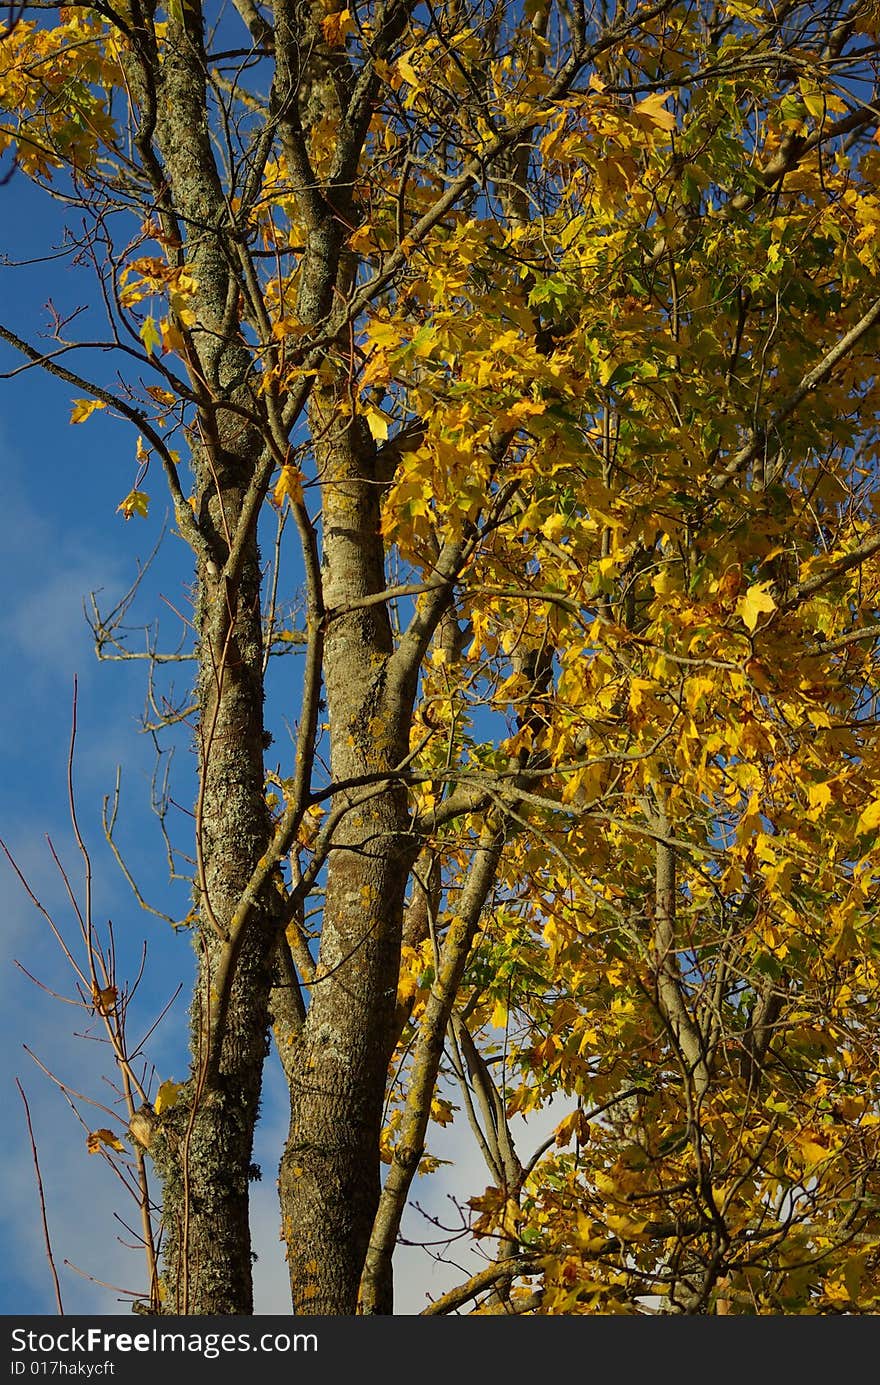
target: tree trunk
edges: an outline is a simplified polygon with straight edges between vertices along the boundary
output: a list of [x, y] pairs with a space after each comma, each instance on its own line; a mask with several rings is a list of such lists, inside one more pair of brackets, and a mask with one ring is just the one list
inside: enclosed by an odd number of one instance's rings
[[[197, 572], [199, 798], [196, 808], [198, 925], [195, 935], [198, 975], [191, 1015], [193, 1065], [190, 1079], [178, 1103], [159, 1119], [150, 1147], [163, 1183], [164, 1266], [162, 1307], [170, 1313], [224, 1315], [253, 1313], [252, 1264], [248, 1218], [248, 1185], [267, 1036], [267, 1008], [279, 922], [277, 902], [261, 897], [237, 935], [231, 925], [252, 873], [270, 844], [270, 824], [264, 797], [263, 652], [260, 561], [254, 524], [242, 519], [242, 503], [262, 450], [260, 431], [223, 403], [253, 403], [247, 383], [252, 366], [228, 307], [238, 299], [238, 285], [228, 257], [228, 214], [208, 131], [202, 18], [199, 7], [187, 5], [168, 21], [166, 52], [160, 65], [145, 51], [140, 69], [141, 142], [145, 148], [154, 126], [157, 152], [146, 159], [161, 180], [156, 193], [169, 250], [196, 280], [196, 323], [186, 341], [190, 377], [198, 402], [198, 421], [191, 438], [198, 527], [205, 541]], [[234, 547], [241, 558], [224, 571]]]
[[[295, 1312], [349, 1316], [356, 1311], [358, 1286], [380, 1191], [378, 1153], [388, 1063], [392, 1046], [404, 897], [412, 849], [405, 841], [407, 810], [405, 790], [379, 786], [351, 791], [353, 806], [340, 823], [329, 860], [319, 960], [291, 1085], [291, 1123], [280, 1172], [281, 1206]], [[333, 389], [320, 389], [311, 396], [311, 425], [322, 488], [324, 539], [324, 600], [327, 613], [325, 664], [333, 781], [390, 773], [407, 755], [412, 688], [396, 688], [389, 676], [392, 638], [386, 603], [351, 609], [353, 604], [384, 589], [385, 579], [374, 444], [363, 421], [346, 415]], [[333, 798], [334, 809], [344, 798], [344, 790]]]

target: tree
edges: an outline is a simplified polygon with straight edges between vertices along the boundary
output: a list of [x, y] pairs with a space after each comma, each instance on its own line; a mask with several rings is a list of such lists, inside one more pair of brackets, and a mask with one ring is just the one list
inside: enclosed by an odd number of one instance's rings
[[[290, 1087], [290, 1128], [279, 1171], [280, 1216], [296, 1313], [389, 1313], [399, 1221], [433, 1121], [451, 1119], [452, 1082], [487, 1163], [489, 1186], [469, 1203], [488, 1268], [428, 1311], [821, 1313], [875, 1311], [880, 1261], [877, 768], [878, 506], [877, 440], [878, 10], [873, 0], [718, 4], [445, 3], [235, 0], [236, 18], [199, 0], [28, 9], [0, 48], [1, 141], [24, 175], [79, 218], [69, 251], [93, 267], [114, 374], [89, 373], [89, 343], [62, 322], [50, 351], [3, 325], [3, 340], [73, 389], [73, 424], [107, 409], [137, 430], [138, 479], [119, 508], [126, 520], [147, 514], [146, 474], [161, 469], [195, 570], [190, 646], [196, 658], [192, 935], [197, 958], [189, 1076], [141, 1105], [127, 1138], [161, 1184], [162, 1270], [148, 1298], [151, 1312], [251, 1313], [248, 1176], [269, 1029]], [[302, 662], [290, 760], [268, 775], [263, 702], [282, 651]], [[274, 508], [280, 552], [296, 544], [304, 617], [294, 628], [258, 547]], [[571, 1113], [532, 1158], [517, 1153], [509, 1119], [566, 1095]], [[124, 643], [118, 624], [95, 615], [99, 649]]]

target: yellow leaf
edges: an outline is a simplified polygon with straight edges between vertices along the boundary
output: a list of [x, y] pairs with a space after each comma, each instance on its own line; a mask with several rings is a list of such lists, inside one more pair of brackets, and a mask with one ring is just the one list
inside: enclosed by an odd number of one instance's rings
[[815, 119], [821, 121], [830, 113], [840, 113], [846, 109], [840, 99], [832, 94], [823, 92], [821, 88], [814, 82], [807, 78], [800, 78], [798, 83], [802, 99], [809, 114]]
[[409, 54], [404, 54], [398, 60], [396, 66], [398, 74], [412, 87], [418, 87], [419, 83], [419, 76], [409, 60]]
[[349, 238], [349, 248], [357, 253], [363, 253], [377, 249], [377, 244], [373, 227], [368, 223], [364, 223], [355, 230]]
[[514, 1239], [518, 1239], [520, 1219], [520, 1208], [515, 1199], [511, 1197], [506, 1200], [499, 1224], [503, 1232], [508, 1236]]
[[814, 119], [822, 120], [825, 113], [825, 104], [821, 91], [815, 88], [811, 91], [802, 80], [800, 84], [804, 104], [808, 112]]
[[144, 492], [133, 489], [117, 508], [117, 512], [121, 512], [127, 522], [135, 514], [145, 518], [148, 514], [149, 496]]
[[645, 702], [649, 706], [651, 702], [650, 693], [656, 690], [656, 684], [650, 680], [638, 678], [632, 678], [630, 685], [629, 706], [634, 711], [638, 711]]
[[280, 508], [283, 504], [285, 497], [289, 497], [292, 504], [301, 504], [303, 500], [303, 492], [302, 488], [303, 474], [299, 468], [286, 464], [281, 468], [281, 473], [274, 489], [272, 499], [274, 504]]
[[349, 10], [345, 9], [328, 15], [320, 21], [323, 37], [329, 46], [334, 47], [342, 45], [348, 34], [354, 31], [354, 27]]
[[399, 977], [397, 992], [397, 1004], [404, 1007], [415, 995], [418, 989], [417, 978], [408, 971]]
[[558, 1124], [554, 1131], [555, 1143], [557, 1147], [561, 1148], [568, 1145], [576, 1136], [581, 1144], [588, 1142], [590, 1135], [589, 1124], [580, 1110], [578, 1108]]
[[753, 584], [742, 598], [738, 601], [736, 610], [749, 630], [754, 632], [757, 626], [760, 615], [764, 612], [770, 613], [777, 608], [774, 598], [770, 594], [771, 582]]
[[634, 115], [646, 118], [663, 130], [670, 131], [676, 129], [676, 120], [675, 115], [665, 109], [665, 103], [671, 94], [666, 91], [652, 94], [636, 105], [634, 109]]
[[302, 336], [305, 330], [304, 324], [294, 317], [284, 317], [277, 320], [272, 326], [272, 335], [274, 339], [280, 341], [290, 337]]
[[606, 1213], [604, 1219], [608, 1229], [621, 1239], [632, 1240], [638, 1240], [646, 1236], [648, 1221], [641, 1219], [636, 1219], [629, 1215]]
[[140, 330], [140, 337], [144, 345], [148, 355], [152, 356], [157, 348], [162, 344], [162, 336], [157, 328], [155, 320], [152, 316], [148, 316]]
[[87, 1149], [90, 1154], [99, 1153], [103, 1145], [119, 1152], [125, 1152], [125, 1145], [107, 1128], [102, 1128], [89, 1133], [87, 1140]]
[[809, 820], [816, 821], [821, 815], [832, 799], [832, 791], [828, 782], [817, 782], [809, 785], [807, 793], [810, 807], [807, 816]]
[[856, 827], [857, 834], [875, 831], [880, 827], [880, 797], [870, 803], [863, 811], [858, 820]]
[[444, 1099], [435, 1097], [432, 1101], [430, 1110], [431, 1118], [434, 1122], [442, 1126], [450, 1124], [454, 1119], [454, 1109], [449, 1101]]
[[809, 1167], [815, 1165], [828, 1158], [830, 1151], [807, 1136], [803, 1136], [797, 1139], [797, 1145], [803, 1157], [805, 1165]]
[[490, 1021], [492, 1027], [498, 1029], [506, 1029], [508, 1017], [508, 1008], [505, 1002], [501, 1000], [496, 1000], [493, 1009]]
[[169, 1079], [162, 1083], [159, 1088], [155, 1099], [154, 1108], [157, 1115], [174, 1106], [184, 1088], [184, 1084], [178, 1084]]
[[92, 400], [78, 399], [73, 401], [73, 407], [70, 419], [71, 424], [78, 424], [87, 420], [95, 411], [107, 408], [106, 402], [99, 400]]
[[557, 542], [563, 535], [566, 532], [567, 526], [565, 518], [561, 515], [557, 513], [549, 516], [544, 522], [542, 526], [542, 531], [545, 537], [553, 542]]
[[389, 430], [389, 422], [387, 416], [380, 410], [374, 407], [368, 407], [365, 411], [366, 420], [372, 437], [377, 441], [383, 441], [388, 438]]
[[697, 708], [704, 697], [708, 697], [715, 689], [715, 682], [709, 677], [695, 677], [688, 680], [686, 691], [686, 698], [688, 709], [693, 713]]
[[379, 348], [398, 346], [400, 342], [400, 333], [397, 325], [381, 320], [377, 320], [368, 324], [366, 328], [366, 334], [373, 344]]
[[843, 1277], [850, 1300], [858, 1301], [859, 1292], [868, 1257], [867, 1251], [852, 1256], [846, 1261], [843, 1270]]
[[163, 318], [160, 324], [162, 352], [173, 352], [179, 355], [183, 355], [185, 348], [184, 339], [177, 325], [169, 318]]

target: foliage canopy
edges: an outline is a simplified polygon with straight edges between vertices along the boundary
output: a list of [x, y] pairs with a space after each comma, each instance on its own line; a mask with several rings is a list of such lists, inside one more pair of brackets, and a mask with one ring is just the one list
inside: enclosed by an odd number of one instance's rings
[[[27, 8], [0, 46], [0, 146], [24, 176], [78, 217], [68, 250], [92, 271], [117, 375], [97, 379], [69, 323], [47, 351], [5, 324], [2, 339], [71, 386], [73, 425], [109, 409], [136, 429], [136, 479], [118, 509], [138, 521], [164, 477], [197, 573], [191, 624], [199, 792], [194, 816], [192, 1072], [125, 1115], [132, 1161], [162, 1189], [162, 1263], [145, 1296], [152, 1311], [250, 1313], [247, 1176], [269, 1026], [290, 1086], [291, 1123], [278, 1186], [296, 1312], [392, 1312], [392, 1254], [414, 1173], [431, 1170], [430, 1121], [470, 1123], [488, 1170], [469, 1212], [488, 1257], [485, 1273], [432, 1308], [555, 1314], [876, 1312], [880, 1263], [877, 640], [880, 633], [877, 338], [879, 202], [876, 0], [759, 3], [412, 0], [234, 0], [234, 12], [201, 0]], [[267, 776], [263, 701], [283, 652], [302, 664], [292, 754]], [[516, 1150], [509, 1120], [554, 1098], [569, 1102], [554, 1139], [531, 1158]], [[257, 539], [271, 522], [302, 578], [302, 620], [262, 564]], [[98, 623], [104, 653], [120, 632]], [[113, 1026], [118, 995], [98, 1005]]]

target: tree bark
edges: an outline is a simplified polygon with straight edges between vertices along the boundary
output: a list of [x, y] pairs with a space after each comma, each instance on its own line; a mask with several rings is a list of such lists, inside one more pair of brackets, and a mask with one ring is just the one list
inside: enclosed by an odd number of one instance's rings
[[[267, 896], [257, 901], [240, 936], [233, 936], [231, 924], [254, 869], [270, 845], [270, 824], [264, 796], [263, 650], [260, 561], [255, 525], [242, 518], [242, 503], [262, 450], [260, 430], [227, 404], [253, 403], [248, 384], [250, 355], [230, 321], [230, 304], [238, 300], [238, 283], [229, 261], [228, 214], [208, 129], [203, 27], [200, 7], [186, 4], [177, 15], [169, 14], [164, 62], [153, 64], [144, 52], [139, 90], [150, 113], [164, 184], [156, 191], [160, 205], [174, 206], [162, 219], [166, 238], [178, 233], [178, 260], [198, 282], [194, 300], [197, 322], [186, 340], [190, 377], [198, 402], [198, 421], [191, 436], [196, 518], [205, 546], [198, 563], [195, 619], [198, 633], [198, 762], [196, 928], [197, 980], [191, 1015], [193, 1070], [181, 1100], [159, 1119], [151, 1151], [163, 1182], [164, 1310], [181, 1314], [249, 1314], [253, 1312], [251, 1247], [248, 1219], [248, 1187], [263, 1065], [267, 1049], [268, 1004], [279, 924], [279, 904]], [[234, 548], [241, 557], [226, 566]]]
[[[413, 851], [405, 836], [408, 820], [406, 793], [401, 786], [380, 784], [345, 814], [329, 857], [319, 959], [291, 1086], [291, 1129], [280, 1170], [280, 1195], [294, 1307], [297, 1313], [349, 1315], [356, 1311], [358, 1287], [379, 1195], [379, 1142], [388, 1063], [392, 1046], [405, 888]], [[385, 583], [375, 446], [362, 419], [352, 419], [340, 405], [337, 390], [323, 387], [313, 392], [310, 414], [323, 501], [324, 601], [327, 614], [325, 677], [334, 783], [369, 775], [390, 775], [407, 755], [413, 688], [397, 687], [387, 674], [394, 644], [386, 604], [350, 609], [352, 603], [383, 590]]]

